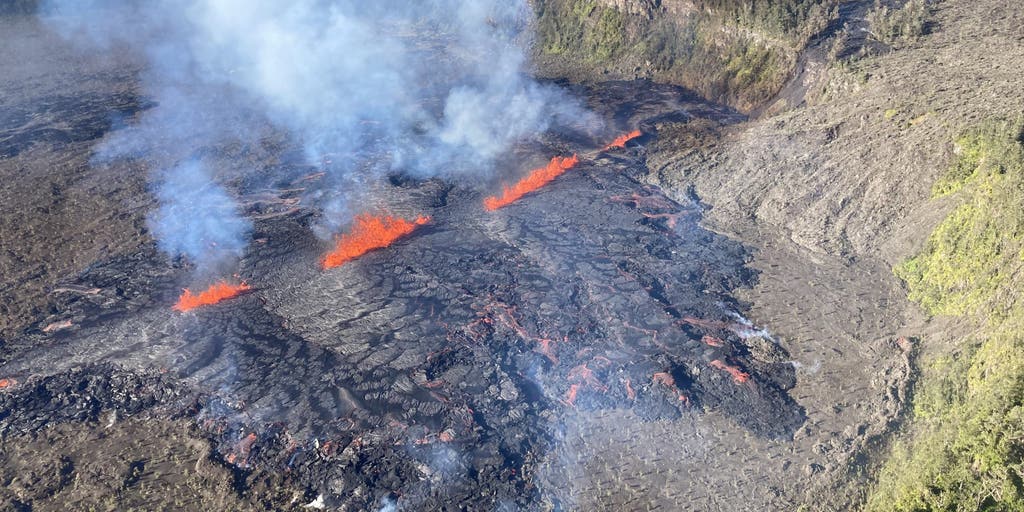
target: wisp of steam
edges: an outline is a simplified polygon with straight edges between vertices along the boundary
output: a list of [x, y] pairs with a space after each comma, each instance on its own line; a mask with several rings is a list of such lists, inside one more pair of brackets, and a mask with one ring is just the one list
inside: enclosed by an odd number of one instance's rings
[[245, 242], [251, 229], [251, 223], [239, 215], [234, 203], [223, 187], [212, 181], [210, 174], [201, 162], [187, 161], [168, 171], [157, 182], [155, 194], [160, 203], [159, 209], [149, 216], [149, 228], [158, 241], [158, 246], [168, 254], [181, 254], [201, 263], [209, 258], [221, 259], [241, 256], [246, 246]]
[[[259, 135], [249, 125], [257, 118], [289, 134], [304, 150], [304, 157], [312, 166], [330, 160], [329, 171], [338, 190], [319, 199], [329, 233], [350, 218], [329, 213], [352, 211], [342, 204], [365, 184], [395, 170], [420, 177], [477, 178], [493, 171], [495, 161], [515, 143], [560, 125], [581, 129], [596, 128], [595, 118], [555, 86], [537, 82], [525, 74], [533, 14], [526, 0], [45, 0], [40, 11], [44, 19], [68, 38], [102, 51], [126, 46], [143, 57], [142, 90], [157, 105], [97, 149], [97, 159], [128, 157], [147, 159], [158, 168], [155, 192], [161, 204], [149, 223], [162, 249], [173, 255], [184, 255], [202, 267], [239, 255], [247, 244], [249, 227], [216, 179], [218, 169], [205, 168], [196, 158], [203, 148], [226, 142], [257, 143]], [[178, 213], [202, 217], [184, 223]]]

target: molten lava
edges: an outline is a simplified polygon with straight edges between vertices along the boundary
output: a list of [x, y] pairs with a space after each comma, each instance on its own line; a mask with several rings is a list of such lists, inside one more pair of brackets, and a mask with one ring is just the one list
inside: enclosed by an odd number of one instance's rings
[[736, 384], [741, 384], [747, 382], [750, 376], [748, 373], [744, 372], [737, 367], [728, 364], [716, 359], [708, 363], [714, 368], [725, 371], [731, 375]]
[[680, 391], [676, 384], [674, 377], [667, 372], [658, 372], [652, 375], [652, 383], [660, 384], [668, 388], [677, 395], [679, 401], [682, 402], [689, 403], [689, 398], [684, 393]]
[[335, 248], [323, 258], [322, 264], [325, 269], [334, 268], [357, 258], [373, 250], [387, 247], [399, 239], [412, 233], [417, 227], [430, 221], [430, 217], [422, 216], [413, 221], [393, 217], [389, 215], [377, 216], [362, 214], [355, 217], [354, 224], [349, 232], [338, 237]]
[[624, 134], [618, 137], [612, 142], [603, 148], [601, 149], [606, 151], [610, 149], [617, 148], [623, 148], [627, 142], [642, 135], [642, 132], [638, 130], [634, 130], [626, 134]]
[[567, 392], [566, 399], [563, 401], [570, 406], [575, 407], [575, 401], [577, 398], [578, 392], [580, 388], [580, 384], [572, 384]]
[[505, 186], [501, 196], [490, 196], [484, 199], [484, 207], [489, 211], [493, 211], [513, 203], [529, 193], [537, 190], [576, 165], [579, 160], [576, 154], [568, 158], [554, 157], [547, 166], [533, 170], [531, 173], [511, 187]]
[[704, 335], [701, 341], [707, 345], [713, 347], [722, 347], [724, 344], [723, 340], [714, 336], [708, 335]]
[[221, 301], [232, 298], [245, 291], [250, 290], [250, 287], [244, 282], [238, 285], [231, 285], [224, 281], [220, 281], [198, 294], [193, 294], [190, 290], [186, 288], [173, 307], [174, 310], [181, 311], [188, 311], [202, 306], [215, 304]]

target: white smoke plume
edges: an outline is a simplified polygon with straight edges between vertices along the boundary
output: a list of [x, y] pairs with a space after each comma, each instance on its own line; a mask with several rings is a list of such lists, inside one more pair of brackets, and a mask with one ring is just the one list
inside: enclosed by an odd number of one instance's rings
[[168, 171], [164, 183], [154, 188], [161, 207], [149, 217], [150, 230], [156, 238], [161, 249], [170, 254], [186, 255], [194, 261], [204, 261], [210, 258], [218, 260], [242, 256], [252, 224], [246, 219], [239, 216], [234, 203], [224, 189], [211, 179], [208, 171], [201, 162], [188, 161]]
[[[254, 141], [247, 118], [258, 117], [285, 131], [302, 144], [309, 164], [317, 165], [329, 159], [337, 186], [354, 187], [394, 170], [422, 177], [473, 178], [492, 172], [494, 161], [514, 144], [556, 126], [595, 128], [596, 120], [558, 88], [536, 82], [525, 75], [532, 13], [526, 0], [75, 0], [46, 0], [41, 16], [68, 37], [104, 49], [126, 46], [143, 55], [147, 66], [142, 76], [145, 93], [158, 103], [134, 126], [108, 141], [97, 153], [100, 158], [124, 156], [144, 158], [159, 145], [162, 158], [179, 162], [195, 159], [200, 143], [213, 144], [220, 140]], [[224, 189], [211, 183], [215, 174], [196, 173], [190, 164], [178, 164], [179, 169], [162, 172], [157, 195], [163, 206], [150, 222], [164, 249], [200, 262], [225, 255], [225, 251], [203, 253], [199, 245], [237, 249], [247, 234], [233, 208], [207, 208], [202, 244], [188, 231], [169, 224], [169, 211], [195, 211], [182, 203], [210, 205], [224, 200]], [[346, 207], [324, 202], [325, 212], [346, 212]], [[210, 176], [211, 184], [197, 185], [198, 176]], [[223, 221], [225, 229], [211, 227]]]

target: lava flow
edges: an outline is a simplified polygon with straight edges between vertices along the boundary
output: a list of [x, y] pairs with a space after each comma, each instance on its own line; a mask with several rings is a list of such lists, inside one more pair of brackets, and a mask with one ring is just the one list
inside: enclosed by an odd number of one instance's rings
[[174, 310], [181, 311], [188, 311], [202, 306], [215, 304], [221, 301], [235, 297], [241, 293], [251, 288], [244, 282], [238, 285], [231, 285], [224, 281], [220, 281], [198, 294], [193, 294], [190, 290], [186, 288], [173, 307]]
[[638, 130], [634, 130], [626, 134], [624, 134], [618, 137], [612, 142], [601, 149], [603, 150], [607, 150], [615, 148], [623, 148], [627, 142], [642, 135], [642, 132]]
[[741, 384], [747, 382], [750, 376], [748, 373], [744, 372], [737, 367], [716, 359], [708, 363], [714, 368], [725, 371], [731, 375], [736, 384]]
[[530, 174], [511, 187], [505, 186], [501, 196], [490, 196], [484, 199], [484, 207], [489, 211], [493, 211], [508, 205], [518, 200], [527, 194], [541, 188], [566, 171], [574, 167], [579, 162], [578, 158], [575, 154], [571, 157], [554, 157], [547, 166], [533, 170]]
[[355, 217], [353, 226], [349, 232], [340, 236], [337, 240], [335, 248], [323, 258], [322, 264], [325, 269], [334, 268], [357, 258], [373, 250], [388, 247], [397, 240], [412, 233], [417, 226], [425, 224], [430, 221], [430, 217], [420, 216], [414, 222], [388, 215], [380, 216], [362, 214]]

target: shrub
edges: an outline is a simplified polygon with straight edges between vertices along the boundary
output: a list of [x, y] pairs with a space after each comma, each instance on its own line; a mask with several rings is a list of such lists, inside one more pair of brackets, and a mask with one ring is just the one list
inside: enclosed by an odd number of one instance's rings
[[867, 16], [872, 36], [879, 41], [890, 46], [894, 46], [915, 40], [926, 33], [927, 23], [931, 13], [931, 8], [928, 0], [909, 0], [900, 8], [892, 9], [882, 4], [880, 0], [876, 0], [875, 7]]
[[868, 510], [1024, 510], [1024, 303], [1024, 257], [1024, 149], [1021, 145], [1022, 122], [992, 123], [961, 136], [957, 160], [935, 187], [940, 196], [959, 190], [961, 204], [935, 229], [921, 253], [899, 266], [895, 273], [907, 282], [910, 296], [932, 314], [964, 315], [981, 328], [952, 353], [935, 358], [924, 369], [915, 393], [909, 435], [895, 445], [868, 503]]

